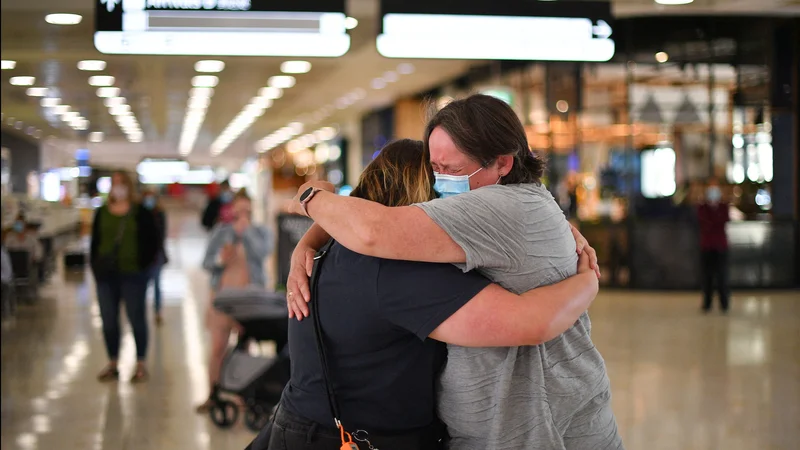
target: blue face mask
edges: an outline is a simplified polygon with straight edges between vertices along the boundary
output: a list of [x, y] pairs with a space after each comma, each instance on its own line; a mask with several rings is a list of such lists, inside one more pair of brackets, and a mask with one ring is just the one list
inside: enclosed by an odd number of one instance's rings
[[231, 202], [233, 198], [233, 193], [229, 191], [225, 191], [220, 195], [220, 199], [222, 203], [226, 204]]
[[450, 175], [434, 172], [435, 178], [434, 190], [440, 194], [441, 198], [445, 198], [470, 191], [470, 185], [469, 181], [471, 177], [483, 169], [483, 166], [469, 175]]
[[148, 209], [154, 209], [156, 205], [156, 199], [153, 197], [147, 197], [143, 199], [143, 206]]
[[24, 223], [22, 222], [15, 222], [13, 225], [13, 230], [17, 233], [21, 233], [24, 231], [25, 227]]
[[717, 203], [721, 200], [722, 194], [720, 188], [713, 186], [706, 189], [706, 196], [708, 200], [712, 203]]

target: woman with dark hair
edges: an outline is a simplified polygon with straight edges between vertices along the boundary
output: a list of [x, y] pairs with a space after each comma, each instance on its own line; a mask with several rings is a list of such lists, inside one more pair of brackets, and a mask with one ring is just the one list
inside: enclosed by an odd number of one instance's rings
[[136, 344], [137, 362], [131, 382], [140, 382], [148, 379], [145, 364], [148, 342], [148, 328], [146, 318], [146, 291], [151, 269], [156, 262], [161, 237], [152, 212], [136, 201], [134, 184], [129, 175], [122, 171], [112, 174], [112, 184], [107, 203], [96, 210], [92, 228], [91, 251], [91, 264], [97, 287], [97, 294], [103, 326], [103, 331], [109, 362], [97, 377], [101, 381], [111, 381], [119, 378], [117, 363], [120, 344], [120, 328], [119, 324], [120, 306], [123, 299]]
[[[551, 339], [567, 329], [588, 306], [597, 292], [597, 280], [585, 255], [581, 262], [580, 274], [560, 283], [518, 295], [509, 292], [475, 272], [463, 273], [452, 265], [379, 259], [354, 253], [334, 241], [325, 257], [327, 261], [318, 274], [319, 320], [328, 359], [329, 377], [340, 411], [343, 427], [370, 448], [427, 450], [442, 448], [443, 432], [435, 415], [435, 377], [444, 362], [444, 342], [467, 346], [498, 346], [536, 344]], [[309, 321], [290, 321], [289, 343], [292, 360], [291, 380], [285, 389], [274, 422], [268, 448], [272, 450], [317, 450], [339, 448], [342, 444], [341, 431], [336, 429], [317, 348], [315, 324]], [[402, 140], [387, 145], [362, 174], [358, 185], [351, 195], [393, 209], [431, 200], [436, 197], [433, 174], [420, 141]], [[264, 449], [266, 444], [260, 438], [249, 448]]]
[[[486, 95], [475, 95], [450, 103], [431, 118], [424, 133], [425, 157], [429, 158], [437, 179], [434, 187], [444, 198], [403, 208], [389, 208], [377, 203], [320, 192], [309, 199], [308, 188], [326, 188], [312, 183], [301, 188], [291, 210], [311, 217], [316, 222], [294, 251], [287, 296], [293, 316], [307, 316], [309, 256], [331, 236], [348, 249], [365, 255], [402, 260], [455, 263], [465, 271], [476, 269], [491, 280], [516, 293], [559, 282], [574, 274], [577, 260], [575, 240], [580, 254], [586, 242], [568, 223], [555, 200], [540, 182], [545, 164], [531, 152], [523, 126], [513, 110], [504, 102]], [[448, 346], [448, 360], [439, 382], [438, 411], [451, 436], [451, 449], [554, 449], [589, 450], [622, 448], [610, 402], [610, 384], [603, 359], [591, 341], [589, 316], [585, 312], [565, 333], [537, 346], [474, 349], [456, 345]]]

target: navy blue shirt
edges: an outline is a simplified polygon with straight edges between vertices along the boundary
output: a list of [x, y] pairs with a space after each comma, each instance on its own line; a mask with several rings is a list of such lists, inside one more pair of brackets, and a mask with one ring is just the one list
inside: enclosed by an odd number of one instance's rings
[[[435, 379], [443, 363], [446, 350], [444, 344], [427, 338], [429, 334], [491, 282], [477, 273], [464, 273], [453, 265], [387, 260], [357, 254], [336, 243], [330, 250], [323, 265], [319, 281], [319, 310], [334, 387], [344, 423], [347, 428], [388, 433], [405, 431], [430, 425], [435, 418]], [[282, 403], [288, 411], [327, 427], [334, 427], [327, 398], [315, 339], [313, 318], [309, 317], [300, 322], [291, 319], [289, 327], [289, 346], [291, 354], [291, 380], [284, 391]]]

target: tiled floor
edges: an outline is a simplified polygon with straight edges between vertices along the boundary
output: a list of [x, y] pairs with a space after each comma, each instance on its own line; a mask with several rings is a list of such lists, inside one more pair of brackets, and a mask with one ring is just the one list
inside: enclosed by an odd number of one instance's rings
[[[205, 242], [193, 216], [173, 221], [170, 249], [172, 260], [164, 275], [166, 298], [164, 327], [151, 329], [150, 382], [135, 387], [124, 381], [103, 386], [93, 378], [106, 362], [91, 277], [73, 276], [58, 280], [42, 291], [44, 298], [35, 305], [21, 307], [16, 319], [4, 324], [2, 332], [2, 449], [96, 449], [119, 450], [168, 449], [242, 449], [253, 437], [242, 425], [226, 431], [216, 429], [206, 417], [195, 414], [192, 407], [207, 395], [204, 363], [206, 356], [202, 312], [207, 300], [207, 280], [198, 268]], [[682, 293], [604, 292], [592, 307], [593, 337], [607, 361], [613, 386], [614, 406], [628, 450], [796, 450], [800, 442], [800, 292], [737, 293], [730, 316], [698, 314], [698, 295]], [[128, 332], [123, 342], [123, 380], [129, 375], [134, 354], [132, 338]]]

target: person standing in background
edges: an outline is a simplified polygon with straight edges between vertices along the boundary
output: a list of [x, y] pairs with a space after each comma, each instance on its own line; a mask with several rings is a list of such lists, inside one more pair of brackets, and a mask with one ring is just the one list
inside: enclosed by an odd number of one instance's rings
[[229, 181], [225, 180], [219, 185], [219, 194], [215, 196], [211, 197], [202, 215], [202, 225], [207, 231], [211, 231], [214, 226], [220, 221], [222, 217], [223, 207], [230, 204], [234, 196], [233, 190], [232, 192]]
[[124, 297], [126, 315], [130, 323], [136, 345], [137, 362], [131, 382], [142, 382], [148, 378], [145, 364], [148, 342], [148, 329], [146, 317], [146, 291], [151, 269], [157, 258], [161, 238], [152, 212], [136, 202], [135, 188], [131, 177], [122, 171], [112, 174], [112, 184], [107, 204], [97, 209], [93, 220], [90, 256], [92, 271], [95, 277], [105, 343], [109, 362], [97, 377], [102, 383], [119, 379], [118, 360], [121, 333], [119, 321], [121, 304]]
[[211, 274], [211, 298], [206, 313], [206, 325], [211, 335], [209, 363], [209, 398], [195, 409], [200, 414], [208, 411], [218, 390], [217, 386], [223, 359], [227, 348], [231, 332], [239, 327], [233, 318], [213, 308], [212, 303], [217, 294], [226, 289], [234, 289], [254, 286], [266, 288], [267, 278], [263, 268], [264, 262], [273, 249], [273, 237], [271, 231], [266, 227], [252, 223], [252, 201], [243, 188], [234, 197], [230, 204], [231, 216], [230, 220], [222, 220], [212, 229], [202, 267]]
[[25, 216], [21, 212], [13, 224], [11, 230], [6, 236], [3, 243], [8, 250], [21, 250], [28, 251], [34, 263], [37, 265], [41, 263], [43, 256], [43, 247], [40, 241], [36, 227], [26, 222]]
[[165, 212], [155, 191], [153, 190], [146, 190], [143, 196], [142, 204], [145, 208], [153, 212], [155, 222], [158, 229], [160, 238], [159, 249], [155, 264], [152, 267], [150, 277], [153, 285], [155, 321], [157, 325], [162, 325], [163, 319], [161, 312], [162, 300], [162, 292], [160, 280], [163, 267], [167, 264], [168, 260], [166, 252], [167, 221]]
[[707, 313], [711, 311], [715, 279], [720, 299], [720, 303], [723, 314], [729, 310], [728, 263], [728, 241], [725, 226], [730, 221], [729, 206], [723, 199], [721, 187], [716, 179], [712, 179], [707, 182], [704, 201], [698, 206], [697, 212], [699, 225], [701, 260], [703, 275], [703, 283], [704, 297], [702, 307], [703, 312]]

